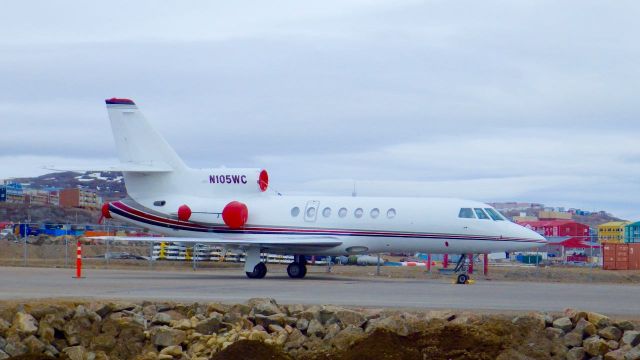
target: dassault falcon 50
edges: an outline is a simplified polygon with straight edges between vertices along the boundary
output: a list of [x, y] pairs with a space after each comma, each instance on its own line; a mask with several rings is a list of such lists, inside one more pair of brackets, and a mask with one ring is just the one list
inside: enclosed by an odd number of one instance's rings
[[[261, 252], [294, 255], [294, 261], [288, 265], [287, 272], [290, 278], [303, 278], [306, 273], [306, 255], [322, 255], [335, 256], [367, 253], [414, 252], [449, 254], [487, 253], [525, 250], [544, 245], [545, 239], [537, 233], [509, 221], [488, 204], [474, 201], [440, 198], [291, 196], [268, 192], [269, 181], [268, 172], [262, 169], [238, 168], [193, 169], [187, 166], [165, 140], [149, 123], [132, 100], [112, 97], [106, 103], [119, 160], [117, 165], [95, 170], [122, 171], [128, 195], [127, 199], [104, 204], [102, 211], [104, 217], [121, 220], [166, 235], [162, 240], [182, 243], [215, 244], [227, 249], [241, 249], [247, 254], [244, 269], [248, 278], [264, 278], [268, 268], [261, 260]], [[116, 240], [139, 241], [144, 239], [133, 237], [108, 237]], [[469, 276], [462, 272], [457, 281], [465, 281]], [[460, 261], [455, 270], [462, 269]]]

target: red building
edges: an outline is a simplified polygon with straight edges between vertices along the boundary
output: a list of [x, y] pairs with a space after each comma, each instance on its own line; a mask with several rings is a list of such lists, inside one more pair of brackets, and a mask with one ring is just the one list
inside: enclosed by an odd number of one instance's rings
[[583, 237], [587, 238], [590, 234], [588, 225], [578, 223], [572, 220], [549, 220], [547, 221], [518, 221], [519, 224], [533, 230], [546, 237]]

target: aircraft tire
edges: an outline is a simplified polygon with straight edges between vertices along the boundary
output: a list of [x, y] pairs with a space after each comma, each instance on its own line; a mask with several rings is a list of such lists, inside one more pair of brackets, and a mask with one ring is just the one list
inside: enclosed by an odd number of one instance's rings
[[466, 274], [459, 274], [457, 277], [456, 283], [459, 284], [466, 284], [469, 279], [469, 276]]
[[267, 272], [267, 268], [265, 264], [261, 262], [255, 266], [253, 271], [251, 272], [246, 272], [247, 277], [253, 279], [261, 279], [265, 277]]
[[293, 262], [288, 265], [287, 269], [287, 273], [290, 278], [303, 278], [306, 274], [306, 266], [303, 264], [297, 262]]

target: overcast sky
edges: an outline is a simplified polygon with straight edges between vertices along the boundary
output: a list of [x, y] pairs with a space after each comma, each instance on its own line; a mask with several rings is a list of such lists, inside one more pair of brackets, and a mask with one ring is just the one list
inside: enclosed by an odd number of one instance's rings
[[116, 162], [103, 99], [122, 96], [133, 99], [187, 163], [195, 167], [265, 167], [271, 174], [271, 186], [286, 194], [308, 192], [350, 195], [355, 181], [358, 195], [453, 196], [485, 201], [537, 201], [549, 205], [608, 211], [627, 219], [640, 219], [640, 24], [639, 1], [363, 1], [327, 0], [319, 1], [112, 1], [101, 3], [82, 1], [17, 1], [4, 3], [0, 15], [0, 178], [43, 174], [42, 165], [80, 165]]

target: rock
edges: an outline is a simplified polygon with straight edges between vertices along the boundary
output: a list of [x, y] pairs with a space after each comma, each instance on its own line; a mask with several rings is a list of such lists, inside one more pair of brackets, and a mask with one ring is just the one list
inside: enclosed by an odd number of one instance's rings
[[406, 317], [402, 315], [398, 314], [394, 314], [385, 318], [377, 319], [377, 321], [370, 320], [365, 332], [369, 333], [378, 328], [383, 328], [395, 333], [401, 336], [405, 336], [409, 335], [412, 331], [411, 326], [412, 321], [411, 321]]
[[346, 328], [332, 338], [331, 341], [332, 346], [333, 346], [339, 350], [345, 350], [351, 346], [354, 342], [360, 339], [364, 336], [364, 332], [361, 327], [356, 327], [352, 325], [348, 325]]
[[168, 325], [171, 323], [172, 319], [170, 315], [166, 313], [162, 312], [158, 312], [160, 313], [155, 314], [152, 319], [151, 322], [152, 325], [156, 324], [157, 325]]
[[596, 326], [584, 319], [580, 319], [576, 324], [573, 331], [580, 333], [585, 337], [589, 337], [594, 335], [598, 332]]
[[68, 347], [62, 350], [63, 353], [67, 356], [69, 360], [85, 360], [85, 355], [86, 357], [87, 353], [86, 349], [82, 346], [71, 346], [73, 347]]
[[634, 347], [625, 354], [625, 360], [640, 360], [640, 347], [636, 346], [637, 347]]
[[186, 340], [186, 334], [183, 330], [174, 329], [164, 326], [163, 326], [152, 329], [151, 334], [152, 341], [154, 345], [166, 347], [169, 346], [182, 344], [181, 343]]
[[563, 318], [559, 318], [554, 321], [553, 322], [553, 327], [556, 328], [563, 330], [565, 333], [571, 331], [569, 330], [573, 329], [573, 324], [570, 318], [568, 317], [561, 317]]
[[13, 326], [19, 334], [28, 335], [34, 334], [38, 331], [38, 327], [36, 319], [32, 315], [22, 312], [18, 312], [15, 316], [13, 322]]
[[617, 341], [613, 340], [608, 340], [607, 342], [607, 346], [608, 346], [610, 350], [615, 350], [619, 348], [619, 343]]
[[188, 330], [193, 328], [193, 326], [190, 319], [181, 319], [179, 320], [172, 320], [170, 324], [172, 328], [180, 330]]
[[309, 320], [302, 318], [296, 322], [296, 323], [295, 327], [301, 331], [303, 331], [307, 330], [309, 324]]
[[583, 346], [586, 353], [592, 356], [597, 356], [606, 354], [609, 350], [606, 341], [596, 336], [587, 339], [583, 341]]
[[287, 314], [292, 315], [300, 313], [304, 311], [304, 306], [300, 304], [291, 304], [293, 305], [288, 305], [286, 306]]
[[28, 349], [22, 342], [14, 340], [9, 338], [3, 350], [8, 354], [13, 357], [21, 355], [27, 353]]
[[569, 350], [566, 355], [566, 359], [569, 360], [583, 360], [585, 357], [586, 353], [583, 347], [576, 347]]
[[33, 335], [30, 335], [21, 342], [27, 347], [29, 353], [39, 354], [40, 353], [44, 352], [45, 348], [46, 348], [45, 344]]
[[3, 347], [5, 347], [7, 343], [6, 339], [5, 339], [2, 337], [0, 337], [0, 350], [5, 348]]
[[267, 315], [265, 316], [281, 313], [283, 312], [276, 303], [275, 299], [271, 298], [253, 298], [248, 300], [247, 305], [251, 308], [253, 313], [256, 314]]
[[264, 341], [270, 338], [268, 333], [266, 331], [260, 330], [250, 331], [248, 338], [249, 340]]
[[326, 328], [326, 333], [324, 337], [324, 340], [329, 340], [336, 336], [341, 330], [341, 326], [336, 323], [335, 323], [328, 325]]
[[618, 341], [622, 336], [622, 334], [623, 334], [621, 330], [614, 326], [608, 326], [598, 331], [598, 335], [605, 339]]
[[270, 325], [275, 324], [273, 325], [278, 325], [284, 327], [287, 322], [287, 317], [283, 314], [275, 314], [267, 316], [260, 314], [256, 314], [254, 318], [256, 325], [261, 325], [266, 328]]
[[309, 336], [314, 335], [320, 338], [324, 337], [325, 333], [325, 329], [322, 324], [318, 320], [314, 319], [312, 319], [309, 323], [307, 330], [307, 335]]
[[6, 353], [4, 351], [0, 350], [0, 360], [8, 359], [10, 356]]
[[620, 320], [622, 321], [618, 321], [614, 322], [614, 326], [615, 326], [624, 331], [633, 330], [635, 330], [635, 328], [634, 324], [629, 321], [625, 320]]
[[204, 334], [208, 334], [217, 333], [219, 330], [223, 321], [223, 315], [216, 312], [212, 312], [207, 319], [203, 320], [199, 322], [195, 325], [195, 330], [199, 333]]
[[356, 327], [360, 327], [367, 321], [364, 315], [358, 312], [352, 310], [346, 309], [341, 308], [335, 312], [335, 317], [340, 324], [342, 328], [351, 325]]
[[546, 337], [550, 340], [561, 338], [564, 334], [564, 331], [560, 329], [552, 327], [549, 327], [545, 329], [545, 333]]
[[286, 343], [285, 341], [284, 347], [285, 351], [287, 351], [291, 349], [296, 349], [300, 348], [304, 344], [307, 339], [304, 335], [300, 330], [296, 328], [291, 333], [288, 337]]
[[578, 322], [581, 319], [587, 319], [588, 315], [587, 312], [569, 308], [564, 310], [564, 312], [565, 316], [570, 318], [574, 324]]
[[569, 347], [580, 347], [582, 344], [583, 338], [582, 334], [573, 331], [571, 332], [570, 332], [564, 336], [563, 341], [564, 345], [568, 346]]
[[173, 356], [166, 354], [159, 354], [157, 358], [159, 360], [169, 360], [173, 359]]
[[0, 319], [0, 335], [4, 335], [9, 328], [11, 327], [11, 323], [1, 318]]
[[598, 329], [606, 327], [611, 325], [612, 322], [610, 318], [604, 315], [598, 313], [592, 312], [588, 312], [587, 315], [587, 320], [591, 323], [595, 325]]
[[91, 344], [91, 348], [94, 349], [99, 350], [110, 351], [116, 344], [116, 338], [108, 334], [100, 334], [92, 339]]
[[616, 350], [606, 353], [604, 356], [604, 360], [625, 360], [625, 356], [626, 352], [622, 350]]
[[278, 333], [282, 331], [284, 331], [284, 329], [282, 326], [274, 324], [272, 324], [268, 326], [268, 329], [270, 333]]
[[631, 345], [629, 346], [634, 347], [639, 344], [640, 344], [640, 331], [630, 330], [628, 330], [623, 333], [623, 335], [621, 339], [621, 344], [624, 345]]
[[178, 357], [182, 356], [183, 350], [182, 352], [182, 347], [178, 345], [172, 345], [174, 346], [170, 346], [166, 347], [160, 351], [160, 355], [169, 355], [173, 357]]

